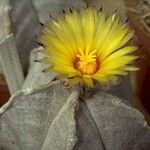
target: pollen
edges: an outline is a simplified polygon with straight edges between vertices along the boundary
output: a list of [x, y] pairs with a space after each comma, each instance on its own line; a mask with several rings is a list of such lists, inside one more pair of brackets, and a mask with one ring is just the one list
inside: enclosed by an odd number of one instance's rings
[[80, 54], [76, 55], [75, 68], [77, 70], [83, 75], [92, 75], [96, 73], [99, 67], [99, 63], [98, 63], [96, 55], [93, 53], [96, 51], [92, 51], [92, 53], [88, 54], [84, 54], [83, 52]]

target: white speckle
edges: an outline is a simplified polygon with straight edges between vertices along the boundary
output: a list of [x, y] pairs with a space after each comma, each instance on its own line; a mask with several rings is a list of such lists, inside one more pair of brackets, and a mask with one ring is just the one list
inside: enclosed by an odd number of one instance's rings
[[28, 88], [23, 90], [24, 94], [32, 94], [33, 92], [33, 88]]
[[5, 7], [4, 8], [5, 11], [10, 11], [11, 9], [11, 7], [9, 6], [7, 6]]
[[146, 120], [143, 125], [144, 125], [144, 127], [148, 126]]
[[67, 139], [67, 145], [68, 147], [72, 147], [75, 143], [75, 138], [73, 137], [71, 137]]

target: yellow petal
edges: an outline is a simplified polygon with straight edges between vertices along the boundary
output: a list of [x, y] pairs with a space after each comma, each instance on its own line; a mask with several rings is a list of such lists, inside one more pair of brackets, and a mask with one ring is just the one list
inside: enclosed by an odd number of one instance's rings
[[68, 84], [72, 86], [78, 84], [83, 84], [83, 81], [81, 77], [74, 77], [76, 78], [69, 79]]
[[93, 87], [94, 85], [93, 86], [93, 81], [91, 77], [91, 76], [84, 75], [83, 78], [84, 81], [86, 85], [90, 86], [88, 87]]
[[119, 58], [127, 54], [129, 54], [133, 52], [138, 48], [134, 46], [128, 46], [126, 47], [125, 47], [121, 49], [120, 49], [109, 56], [104, 60], [103, 65], [109, 62]]

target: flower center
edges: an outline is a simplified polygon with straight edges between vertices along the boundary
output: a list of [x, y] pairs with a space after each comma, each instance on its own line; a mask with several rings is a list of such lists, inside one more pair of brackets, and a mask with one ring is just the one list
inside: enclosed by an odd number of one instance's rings
[[98, 70], [99, 64], [97, 60], [96, 55], [92, 53], [88, 54], [82, 54], [84, 53], [76, 55], [76, 57], [75, 68], [79, 71], [80, 71], [81, 74], [90, 75], [94, 74]]

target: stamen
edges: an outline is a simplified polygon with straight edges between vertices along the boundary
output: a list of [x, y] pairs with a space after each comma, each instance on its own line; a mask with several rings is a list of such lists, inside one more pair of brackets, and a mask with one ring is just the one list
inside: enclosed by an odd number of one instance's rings
[[99, 64], [97, 61], [96, 53], [95, 55], [96, 50], [94, 50], [88, 54], [86, 50], [84, 55], [84, 53], [83, 50], [79, 49], [79, 54], [76, 55], [75, 65], [75, 69], [79, 71], [81, 74], [90, 75], [94, 74], [98, 70]]

